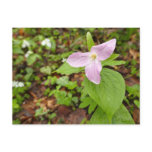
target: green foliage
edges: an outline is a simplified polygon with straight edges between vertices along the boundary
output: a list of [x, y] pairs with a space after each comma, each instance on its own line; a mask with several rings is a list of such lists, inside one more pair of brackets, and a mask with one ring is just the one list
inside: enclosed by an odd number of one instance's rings
[[83, 97], [85, 98], [81, 98], [81, 102], [82, 102], [79, 106], [79, 108], [83, 108], [90, 107], [88, 109], [88, 113], [91, 114], [95, 109], [97, 105], [95, 101], [94, 103], [94, 99], [93, 101], [90, 97]]
[[50, 75], [52, 71], [50, 66], [46, 66], [41, 68], [40, 67], [40, 72], [45, 74]]
[[61, 78], [57, 79], [56, 83], [61, 86], [64, 86], [70, 90], [71, 90], [77, 87], [77, 83], [75, 80], [74, 82], [70, 81], [69, 80], [68, 76], [62, 76], [64, 77], [59, 77]]
[[140, 92], [140, 88], [138, 84], [131, 86], [126, 86], [126, 87], [127, 92], [128, 90], [129, 96], [130, 96], [137, 97], [135, 96], [140, 97], [139, 90]]
[[15, 60], [14, 64], [20, 64], [24, 61], [24, 57], [20, 55], [21, 56], [17, 56], [19, 57]]
[[134, 104], [139, 108], [140, 108], [140, 104], [139, 100], [134, 100]]
[[42, 116], [48, 113], [48, 111], [44, 111], [43, 108], [40, 108], [36, 110], [35, 113], [35, 117]]
[[58, 78], [56, 82], [58, 85], [65, 86], [68, 84], [69, 80], [70, 79], [66, 76], [62, 76], [64, 77], [60, 77], [59, 80]]
[[56, 113], [50, 113], [52, 114], [48, 115], [48, 118], [51, 120], [56, 117]]
[[42, 59], [40, 55], [35, 53], [36, 54], [33, 54], [29, 55], [27, 59], [27, 63], [28, 65], [32, 65], [37, 59], [41, 59], [40, 60]]
[[57, 100], [57, 104], [59, 104], [69, 106], [72, 104], [72, 94], [70, 93], [64, 92], [66, 91], [61, 91], [57, 90], [56, 92], [55, 90], [55, 96]]
[[102, 66], [112, 66], [125, 64], [125, 61], [117, 60], [113, 60], [115, 59], [120, 55], [118, 54], [112, 54], [109, 58], [103, 61], [102, 62]]
[[78, 86], [76, 81], [72, 82], [73, 81], [69, 81], [65, 86], [66, 87], [70, 90], [72, 90]]
[[84, 84], [85, 89], [86, 87], [87, 92], [92, 99], [100, 106], [107, 115], [110, 121], [113, 115], [120, 106], [122, 103], [125, 93], [125, 83], [123, 77], [119, 73], [109, 69], [105, 68], [104, 68], [101, 73], [101, 83], [98, 85], [95, 84], [90, 81], [86, 78], [85, 77]]
[[89, 33], [88, 31], [86, 36], [88, 49], [90, 51], [92, 46], [94, 46], [95, 45], [90, 32]]
[[31, 77], [33, 73], [33, 69], [28, 67], [25, 69], [25, 70], [27, 74], [24, 76], [25, 81], [29, 81], [29, 80]]
[[13, 113], [19, 112], [21, 109], [21, 107], [20, 106], [25, 99], [25, 98], [29, 98], [30, 97], [26, 94], [25, 93], [31, 85], [31, 83], [29, 82], [25, 82], [23, 87], [13, 87], [13, 102], [12, 103]]
[[72, 101], [76, 104], [77, 104], [79, 100], [77, 96], [73, 97], [72, 96]]
[[24, 54], [23, 50], [19, 47], [14, 47], [13, 50], [13, 54]]
[[19, 119], [15, 119], [17, 120], [13, 120], [13, 124], [20, 124], [21, 123]]
[[53, 76], [48, 76], [47, 79], [44, 84], [47, 85], [51, 85], [49, 84], [54, 85], [56, 83], [57, 79], [57, 77], [55, 76], [51, 77]]
[[[112, 124], [134, 124], [134, 122], [130, 114], [123, 104], [119, 107], [119, 108], [115, 113], [113, 116], [112, 120]], [[98, 107], [96, 111], [93, 114], [89, 122], [91, 124], [107, 124], [109, 123], [107, 115], [105, 114], [103, 110], [99, 107]]]
[[56, 43], [53, 37], [50, 38], [51, 46], [51, 50], [54, 54], [56, 50]]
[[56, 70], [57, 73], [69, 75], [74, 73], [78, 73], [82, 71], [84, 68], [77, 68], [71, 67], [66, 61], [64, 64], [59, 67], [60, 68]]
[[20, 105], [17, 100], [18, 99], [13, 99], [13, 113], [19, 112], [20, 110]]

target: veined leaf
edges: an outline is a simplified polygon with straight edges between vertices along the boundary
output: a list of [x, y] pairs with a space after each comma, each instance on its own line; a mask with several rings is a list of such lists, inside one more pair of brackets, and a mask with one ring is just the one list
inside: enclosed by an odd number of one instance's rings
[[97, 85], [93, 83], [86, 78], [85, 78], [84, 82], [84, 86], [87, 91], [87, 92], [92, 99], [100, 106], [107, 115], [110, 121], [113, 115], [120, 106], [122, 103], [125, 93], [125, 83], [123, 78], [120, 73], [117, 72], [110, 69], [104, 68], [101, 73], [101, 81], [99, 85]]
[[[132, 118], [130, 114], [124, 105], [122, 104], [118, 110], [117, 110], [113, 116], [112, 120], [112, 124], [134, 124], [134, 120]], [[108, 123], [108, 118], [107, 116], [99, 106], [96, 111], [93, 114], [91, 118], [89, 123], [92, 124], [108, 124], [109, 122]]]
[[102, 63], [102, 66], [113, 66], [125, 64], [126, 62], [122, 60], [113, 60], [106, 62]]
[[89, 33], [88, 31], [86, 36], [88, 49], [90, 51], [92, 46], [94, 46], [95, 45], [90, 32]]
[[101, 62], [102, 64], [102, 66], [113, 66], [118, 65], [125, 64], [125, 61], [119, 60], [113, 60], [115, 59], [120, 56], [118, 55], [120, 54], [112, 54], [109, 58]]
[[56, 71], [57, 73], [69, 75], [73, 73], [77, 73], [81, 72], [84, 68], [77, 68], [71, 67], [66, 61], [64, 64], [59, 67]]

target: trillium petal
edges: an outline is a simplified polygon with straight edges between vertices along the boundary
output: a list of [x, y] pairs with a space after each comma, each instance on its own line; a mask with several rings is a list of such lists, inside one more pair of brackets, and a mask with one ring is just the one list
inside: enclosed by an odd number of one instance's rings
[[68, 57], [67, 62], [68, 63], [72, 66], [75, 67], [83, 67], [89, 64], [91, 61], [89, 57], [90, 53], [85, 53], [77, 52], [72, 54]]
[[88, 65], [85, 67], [85, 73], [88, 79], [94, 83], [97, 84], [99, 84], [101, 79], [100, 74], [102, 67], [101, 63], [99, 62], [101, 61], [95, 60], [93, 61]]
[[116, 45], [116, 39], [112, 39], [112, 40], [106, 42], [96, 46], [94, 46], [91, 48], [91, 52], [95, 52], [98, 56], [99, 61], [100, 60], [104, 60], [110, 57], [114, 50]]

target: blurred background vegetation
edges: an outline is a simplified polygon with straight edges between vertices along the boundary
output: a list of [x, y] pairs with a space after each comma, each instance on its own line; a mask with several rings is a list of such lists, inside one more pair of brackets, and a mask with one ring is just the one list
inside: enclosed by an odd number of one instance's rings
[[140, 94], [139, 90], [140, 71], [139, 73], [140, 59], [139, 44], [140, 32], [140, 28], [13, 28], [13, 37], [12, 41], [13, 55], [13, 98], [12, 102], [13, 112], [13, 124], [43, 124], [82, 123], [86, 123], [90, 118], [94, 110], [89, 104], [85, 106], [82, 105], [83, 101], [83, 89], [81, 85], [84, 77], [82, 73], [73, 74], [69, 76], [62, 75], [55, 73], [55, 70], [59, 68], [61, 64], [66, 61], [66, 58], [75, 51], [87, 52], [86, 38], [86, 34], [88, 31], [91, 33], [96, 44], [100, 44], [113, 38], [117, 38], [117, 43], [115, 52], [121, 55], [117, 58], [126, 61], [125, 65], [115, 66], [113, 68], [122, 74], [126, 83], [126, 95], [123, 102], [133, 117], [135, 123], [139, 124]]

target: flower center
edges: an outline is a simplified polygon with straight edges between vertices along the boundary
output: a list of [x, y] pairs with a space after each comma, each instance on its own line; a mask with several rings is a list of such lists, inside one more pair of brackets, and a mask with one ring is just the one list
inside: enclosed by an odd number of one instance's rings
[[97, 56], [96, 54], [92, 54], [91, 57], [92, 60], [95, 60]]

